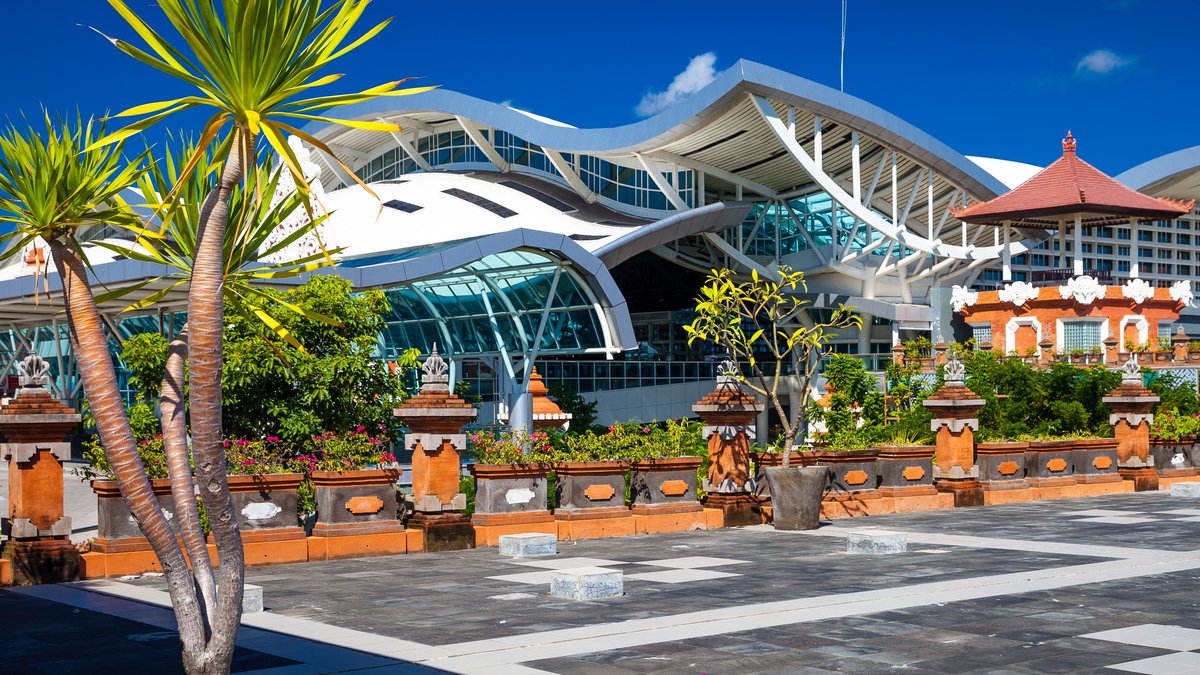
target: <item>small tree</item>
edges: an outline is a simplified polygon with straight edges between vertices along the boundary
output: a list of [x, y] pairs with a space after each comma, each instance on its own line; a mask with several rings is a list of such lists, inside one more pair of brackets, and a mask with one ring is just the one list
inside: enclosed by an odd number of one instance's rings
[[[808, 290], [802, 273], [781, 265], [778, 269], [778, 279], [767, 278], [753, 271], [749, 281], [739, 280], [731, 269], [715, 269], [710, 272], [696, 301], [694, 321], [684, 327], [691, 344], [698, 340], [711, 342], [725, 349], [736, 362], [748, 364], [753, 378], [737, 374], [738, 379], [752, 391], [763, 397], [777, 413], [783, 426], [783, 466], [789, 466], [791, 451], [803, 421], [803, 414], [809, 403], [811, 381], [820, 365], [820, 357], [826, 344], [835, 335], [832, 331], [861, 325], [861, 317], [852, 313], [851, 308], [839, 306], [818, 322], [801, 314], [809, 303], [795, 294]], [[795, 377], [801, 399], [793, 402], [790, 416], [784, 409], [779, 389], [791, 376]]]

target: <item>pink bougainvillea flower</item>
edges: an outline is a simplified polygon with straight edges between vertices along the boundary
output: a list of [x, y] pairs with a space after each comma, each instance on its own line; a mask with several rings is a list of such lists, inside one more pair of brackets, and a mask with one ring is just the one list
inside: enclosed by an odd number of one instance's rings
[[276, 443], [280, 441], [279, 437], [275, 436], [269, 436], [266, 438], [267, 442]]

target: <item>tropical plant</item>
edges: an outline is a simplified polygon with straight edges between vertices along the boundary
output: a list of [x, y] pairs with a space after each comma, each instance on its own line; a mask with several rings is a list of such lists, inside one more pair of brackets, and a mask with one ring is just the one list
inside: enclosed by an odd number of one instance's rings
[[[683, 327], [691, 344], [699, 340], [711, 342], [726, 350], [737, 363], [747, 363], [754, 377], [748, 378], [737, 372], [738, 380], [764, 398], [777, 413], [783, 427], [783, 466], [789, 466], [791, 450], [800, 431], [809, 401], [811, 381], [820, 364], [821, 352], [837, 330], [862, 325], [862, 318], [843, 305], [831, 310], [819, 322], [816, 314], [810, 314], [808, 322], [802, 322], [800, 315], [809, 303], [796, 295], [808, 290], [802, 273], [781, 264], [774, 279], [753, 271], [750, 280], [740, 280], [731, 269], [715, 269], [710, 272], [697, 299], [693, 322]], [[781, 389], [794, 376], [800, 400], [793, 402], [790, 416], [784, 408]]]
[[576, 391], [569, 383], [559, 381], [549, 387], [549, 397], [557, 403], [562, 411], [571, 415], [569, 430], [571, 432], [581, 433], [591, 429], [597, 417], [597, 402], [593, 400], [590, 401]]
[[227, 469], [229, 475], [264, 475], [303, 472], [306, 465], [277, 437], [272, 436], [261, 439], [232, 439], [224, 441]]
[[542, 431], [527, 432], [521, 431], [499, 433], [486, 430], [482, 430], [468, 435], [469, 447], [476, 463], [481, 464], [549, 465], [557, 460], [557, 454], [548, 434]]
[[1155, 409], [1156, 415], [1160, 411], [1173, 410], [1180, 414], [1188, 416], [1200, 414], [1200, 397], [1198, 397], [1195, 383], [1185, 379], [1169, 371], [1144, 368], [1143, 372], [1147, 381], [1146, 386], [1161, 398]]
[[819, 420], [825, 422], [825, 432], [822, 440], [833, 449], [843, 449], [867, 447], [876, 440], [884, 422], [884, 396], [879, 390], [875, 378], [867, 372], [865, 365], [861, 360], [847, 354], [832, 354], [826, 364], [824, 373], [829, 391], [828, 407], [823, 406], [818, 403], [810, 404], [808, 414], [810, 420]]
[[[329, 5], [313, 0], [161, 0], [157, 2], [184, 46], [174, 46], [120, 0], [108, 1], [146, 44], [148, 51], [118, 39], [111, 40], [116, 47], [139, 61], [195, 87], [194, 95], [137, 106], [117, 115], [139, 118], [132, 124], [89, 145], [89, 149], [117, 143], [179, 112], [196, 108], [213, 110], [190, 157], [184, 162], [176, 184], [185, 184], [213, 142], [221, 168], [217, 185], [200, 203], [189, 284], [187, 334], [172, 340], [167, 374], [178, 384], [183, 380], [184, 353], [189, 374], [188, 394], [194, 464], [220, 560], [220, 595], [200, 608], [190, 582], [184, 585], [186, 565], [168, 566], [186, 670], [191, 673], [228, 672], [241, 613], [244, 567], [241, 539], [233, 513], [222, 453], [221, 388], [226, 259], [223, 249], [233, 194], [255, 163], [258, 138], [263, 136], [289, 170], [308, 211], [308, 183], [285, 134], [293, 134], [332, 156], [328, 146], [292, 124], [315, 121], [381, 131], [400, 131], [396, 124], [338, 119], [314, 114], [330, 107], [416, 91], [397, 89], [399, 81], [348, 95], [314, 96], [314, 90], [337, 81], [342, 76], [320, 74], [329, 64], [370, 40], [388, 24], [387, 20], [347, 43], [370, 0], [336, 0]], [[175, 405], [168, 423], [174, 431], [167, 434], [169, 456], [183, 426], [181, 405]], [[182, 386], [168, 394], [174, 402], [183, 399]], [[174, 203], [174, 190], [163, 201]]]

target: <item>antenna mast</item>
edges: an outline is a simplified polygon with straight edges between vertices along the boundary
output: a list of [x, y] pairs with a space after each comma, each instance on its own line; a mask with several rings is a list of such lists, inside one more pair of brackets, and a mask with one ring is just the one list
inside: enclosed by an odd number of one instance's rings
[[845, 51], [847, 24], [847, 10], [848, 0], [842, 0], [841, 21], [841, 36], [840, 67], [839, 71], [840, 79], [840, 90], [844, 93], [844, 73]]

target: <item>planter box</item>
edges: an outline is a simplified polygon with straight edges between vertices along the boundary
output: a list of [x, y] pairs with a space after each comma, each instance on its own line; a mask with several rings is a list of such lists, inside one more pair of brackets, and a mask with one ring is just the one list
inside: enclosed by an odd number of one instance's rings
[[[1150, 445], [1150, 455], [1154, 458], [1153, 467], [1162, 477], [1174, 477], [1193, 476], [1197, 473], [1191, 458], [1191, 449], [1194, 444], [1194, 439], [1182, 438], [1178, 440], [1168, 440], [1157, 438], [1151, 438]], [[1173, 461], [1177, 455], [1182, 455], [1183, 463], [1178, 465]]]
[[1118, 482], [1122, 480], [1118, 472], [1117, 447], [1119, 443], [1115, 439], [1101, 439], [1082, 439], [1076, 440], [1073, 452], [1073, 462], [1075, 469], [1077, 483], [1093, 483]]
[[834, 474], [829, 487], [830, 496], [877, 496], [878, 478], [876, 463], [879, 452], [879, 448], [868, 448], [868, 449], [839, 452], [825, 450], [814, 453], [817, 465], [828, 465]]
[[298, 499], [297, 490], [304, 477], [302, 473], [243, 476], [229, 476], [229, 484], [234, 510], [245, 542], [266, 541], [278, 541], [304, 538], [304, 530], [299, 525], [297, 503]]
[[699, 457], [680, 457], [673, 458], [644, 460], [632, 463], [631, 493], [632, 501], [632, 511], [637, 514], [679, 513], [703, 511], [697, 496], [697, 471], [703, 460]]
[[1055, 440], [1051, 441], [1031, 441], [1025, 456], [1026, 480], [1031, 487], [1050, 487], [1076, 484], [1073, 455], [1075, 446], [1075, 440]]
[[595, 462], [568, 462], [555, 464], [557, 506], [554, 513], [557, 519], [595, 518], [627, 516], [630, 512], [625, 503], [625, 477], [628, 466], [624, 461], [600, 461]]
[[553, 520], [548, 510], [547, 491], [547, 474], [549, 467], [537, 464], [518, 464], [492, 465], [476, 464], [471, 466], [471, 472], [476, 480], [475, 511], [471, 521], [478, 525], [501, 524], [505, 525], [534, 522], [542, 522]]
[[[754, 465], [755, 496], [762, 500], [770, 500], [770, 486], [765, 473], [766, 468], [782, 466], [783, 453], [763, 453], [751, 452], [750, 458]], [[790, 466], [811, 466], [815, 461], [814, 453], [809, 451], [793, 451], [790, 460]]]
[[933, 485], [933, 457], [935, 446], [882, 446], [878, 448], [878, 460], [876, 465], [879, 478], [879, 491], [886, 496], [908, 496], [937, 494], [936, 489]]
[[[151, 546], [140, 530], [119, 490], [116, 480], [93, 480], [91, 486], [97, 497], [97, 536], [92, 545], [92, 550], [102, 553], [112, 553], [151, 550]], [[174, 530], [178, 533], [178, 527], [174, 517], [175, 508], [169, 479], [156, 479], [151, 481], [153, 490], [160, 507]]]
[[312, 535], [320, 537], [365, 535], [401, 532], [404, 528], [397, 516], [397, 492], [395, 483], [399, 475], [399, 470], [378, 469], [337, 472], [314, 471], [311, 476], [315, 494], [318, 516]]
[[1026, 453], [1029, 447], [1029, 442], [990, 442], [976, 445], [976, 462], [979, 472], [979, 481], [984, 491], [1022, 489], [1029, 487], [1026, 481]]

